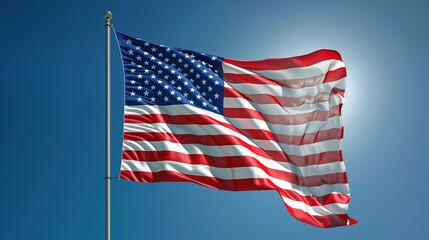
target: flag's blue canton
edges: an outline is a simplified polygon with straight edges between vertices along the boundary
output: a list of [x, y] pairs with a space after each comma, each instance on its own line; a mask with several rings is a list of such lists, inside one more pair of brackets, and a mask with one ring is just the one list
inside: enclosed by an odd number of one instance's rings
[[222, 58], [204, 53], [199, 53], [184, 49], [180, 49], [159, 45], [138, 39], [132, 37], [116, 31], [117, 36], [122, 55], [125, 72], [125, 103], [127, 106], [138, 105], [163, 105], [188, 104], [217, 113], [223, 114], [223, 93], [224, 81], [218, 76], [222, 76]]

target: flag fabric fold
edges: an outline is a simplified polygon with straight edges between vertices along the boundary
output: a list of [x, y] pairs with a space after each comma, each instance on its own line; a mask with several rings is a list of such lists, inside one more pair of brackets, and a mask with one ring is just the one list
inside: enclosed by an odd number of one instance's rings
[[302, 56], [254, 61], [235, 60], [189, 50], [156, 44], [115, 31], [122, 55], [125, 78], [125, 104], [123, 150], [120, 178], [140, 182], [193, 182], [211, 188], [234, 191], [257, 190], [277, 190], [290, 214], [303, 222], [320, 227], [332, 227], [352, 224], [356, 222], [347, 215], [350, 195], [341, 149], [343, 134], [343, 123], [341, 117], [341, 109], [344, 99], [346, 69], [338, 52], [330, 50], [321, 50]]

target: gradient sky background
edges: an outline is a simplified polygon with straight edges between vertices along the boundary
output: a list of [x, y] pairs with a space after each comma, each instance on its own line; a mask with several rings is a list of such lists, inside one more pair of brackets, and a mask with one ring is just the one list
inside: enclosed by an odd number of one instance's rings
[[[164, 183], [148, 184], [120, 181], [112, 181], [112, 239], [360, 239], [426, 239], [429, 189], [427, 152], [429, 131], [428, 127], [429, 53], [429, 2], [425, 1], [327, 1], [214, 1], [91, 1], [78, 0], [74, 1], [3, 1], [0, 8], [1, 35], [0, 54], [1, 77], [0, 98], [1, 154], [0, 239], [53, 239], [57, 240], [104, 239], [104, 10], [113, 11], [112, 23], [118, 30], [155, 42], [237, 59], [256, 59], [302, 55], [323, 48], [335, 49], [341, 53], [348, 70], [346, 101], [343, 110], [345, 129], [343, 151], [351, 189], [350, 215], [360, 221], [356, 226], [328, 229], [320, 229], [300, 222], [291, 217], [275, 191], [231, 192], [208, 189], [192, 183]], [[118, 48], [112, 37], [112, 176], [118, 176], [121, 151], [123, 99], [123, 76]]]

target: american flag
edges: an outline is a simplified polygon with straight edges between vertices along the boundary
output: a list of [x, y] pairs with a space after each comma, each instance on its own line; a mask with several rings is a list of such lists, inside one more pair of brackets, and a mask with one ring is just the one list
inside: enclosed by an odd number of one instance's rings
[[257, 190], [277, 190], [290, 214], [301, 221], [320, 227], [330, 227], [354, 224], [355, 220], [348, 218], [349, 188], [341, 152], [341, 143], [343, 135], [343, 123], [341, 119], [341, 109], [344, 99], [346, 70], [339, 54], [331, 50], [321, 50], [299, 57], [247, 61], [234, 60], [208, 54], [156, 44], [115, 31], [121, 51], [125, 76], [125, 105], [123, 151], [120, 178], [140, 182], [193, 182], [211, 188], [234, 191]]

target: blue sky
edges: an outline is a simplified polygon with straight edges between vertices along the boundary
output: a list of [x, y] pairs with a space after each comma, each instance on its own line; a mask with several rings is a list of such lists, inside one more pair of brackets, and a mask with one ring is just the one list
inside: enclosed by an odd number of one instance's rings
[[[343, 110], [345, 129], [343, 151], [351, 189], [350, 215], [360, 222], [355, 226], [330, 229], [321, 229], [301, 223], [289, 215], [276, 191], [230, 192], [213, 190], [189, 183], [166, 183], [148, 184], [119, 181], [112, 182], [112, 239], [297, 239], [424, 239], [429, 192], [427, 177], [429, 166], [426, 155], [429, 130], [426, 123], [429, 112], [428, 91], [429, 48], [428, 39], [429, 3], [422, 1], [399, 2], [381, 1], [243, 1], [19, 1], [2, 3], [0, 18], [2, 24], [0, 65], [1, 69], [0, 107], [2, 181], [0, 203], [0, 234], [3, 239], [104, 239], [104, 10], [113, 11], [112, 22], [117, 29], [151, 41], [237, 59], [256, 59], [302, 55], [323, 48], [335, 49], [341, 53], [348, 70], [346, 101]], [[121, 150], [123, 89], [121, 61], [117, 47], [112, 40], [112, 176], [118, 176]]]

